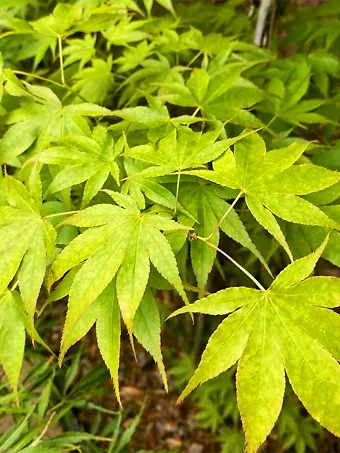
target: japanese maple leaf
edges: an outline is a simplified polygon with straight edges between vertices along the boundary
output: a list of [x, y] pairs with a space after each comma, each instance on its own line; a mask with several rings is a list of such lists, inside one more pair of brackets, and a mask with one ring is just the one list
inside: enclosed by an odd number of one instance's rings
[[193, 132], [188, 128], [182, 127], [177, 130], [175, 129], [163, 138], [160, 139], [157, 144], [143, 145], [134, 147], [126, 151], [125, 155], [153, 165], [138, 174], [138, 177], [153, 177], [183, 172], [185, 170], [199, 167], [215, 159], [219, 156], [230, 146], [245, 136], [253, 133], [253, 131], [245, 131], [239, 136], [223, 140], [217, 140], [223, 129], [219, 128], [202, 134], [198, 132]]
[[40, 162], [51, 165], [59, 165], [65, 167], [55, 177], [48, 189], [49, 193], [57, 192], [72, 186], [86, 181], [82, 202], [82, 207], [86, 206], [102, 187], [110, 174], [111, 174], [119, 185], [119, 167], [115, 160], [123, 150], [125, 145], [125, 140], [123, 136], [114, 144], [112, 136], [108, 133], [104, 127], [98, 126], [93, 131], [92, 138], [82, 135], [76, 135], [64, 136], [60, 140], [64, 146], [50, 147], [38, 154], [38, 158]]
[[[112, 378], [117, 400], [121, 405], [118, 376], [120, 352], [121, 322], [120, 308], [117, 300], [116, 279], [113, 279], [95, 300], [83, 310], [76, 320], [72, 329], [68, 329], [67, 333], [63, 337], [63, 342], [60, 360], [68, 349], [86, 335], [94, 324], [96, 325], [96, 334], [98, 346], [103, 359], [109, 370]], [[147, 288], [140, 302], [134, 317], [133, 328], [133, 334], [145, 349], [151, 354], [158, 366], [161, 377], [165, 387], [167, 390], [167, 380], [160, 345], [161, 341], [160, 316], [156, 301], [153, 296], [151, 291]], [[48, 300], [55, 301], [65, 297], [73, 283], [77, 269], [73, 268], [50, 295]]]
[[271, 431], [281, 410], [285, 385], [285, 370], [293, 389], [308, 411], [319, 423], [336, 435], [340, 435], [340, 345], [338, 334], [340, 327], [340, 316], [330, 309], [340, 305], [340, 279], [329, 277], [309, 277], [322, 253], [327, 242], [327, 238], [314, 253], [292, 263], [281, 272], [267, 290], [262, 287], [258, 290], [244, 287], [228, 288], [176, 311], [172, 316], [182, 313], [204, 313], [214, 315], [229, 314], [212, 335], [203, 354], [199, 365], [179, 400], [183, 399], [198, 385], [220, 374], [238, 362], [238, 369], [236, 378], [238, 402], [247, 443], [246, 452], [255, 453]]
[[254, 217], [265, 229], [269, 231], [286, 251], [292, 260], [292, 254], [280, 227], [273, 214], [289, 222], [311, 225], [316, 225], [336, 229], [340, 228], [338, 224], [317, 207], [300, 196], [324, 189], [340, 181], [340, 174], [322, 167], [310, 164], [293, 165], [304, 152], [307, 145], [303, 143], [295, 143], [286, 148], [266, 152], [265, 143], [258, 134], [254, 133], [244, 138], [236, 144], [234, 154], [230, 149], [222, 156], [214, 162], [214, 170], [196, 170], [185, 173], [196, 175], [221, 185], [239, 190], [240, 194], [244, 194], [247, 205]]
[[32, 85], [25, 83], [26, 90], [20, 87], [18, 80], [14, 77], [8, 78], [6, 87], [11, 81], [11, 91], [7, 90], [11, 93], [15, 90], [15, 96], [26, 96], [27, 99], [22, 101], [21, 106], [11, 112], [7, 119], [7, 124], [11, 125], [2, 138], [0, 146], [0, 163], [12, 162], [16, 158], [34, 144], [37, 150], [41, 151], [53, 141], [58, 140], [65, 135], [79, 135], [90, 134], [89, 126], [87, 122], [84, 118], [90, 116], [97, 117], [111, 114], [111, 111], [95, 104], [86, 103], [67, 105], [63, 105], [53, 91], [46, 87]]
[[0, 206], [0, 295], [4, 293], [12, 280], [17, 275], [20, 291], [28, 317], [32, 334], [33, 330], [33, 322], [37, 300], [44, 279], [46, 268], [46, 255], [52, 260], [54, 256], [54, 250], [56, 238], [56, 234], [52, 224], [41, 216], [42, 199], [40, 178], [33, 170], [29, 182], [29, 190], [19, 181], [12, 177], [6, 177], [5, 182], [7, 193], [7, 201], [9, 206]]
[[186, 107], [196, 107], [197, 111], [201, 110], [203, 115], [211, 120], [211, 118], [251, 127], [262, 127], [261, 121], [252, 114], [246, 110], [264, 99], [264, 92], [251, 82], [239, 76], [246, 69], [257, 63], [253, 61], [244, 63], [234, 62], [225, 65], [221, 68], [216, 67], [209, 72], [203, 69], [194, 68], [186, 84], [178, 82], [168, 83], [160, 83], [161, 89], [159, 97], [163, 100], [175, 105]]
[[134, 200], [129, 196], [115, 192], [107, 191], [120, 206], [105, 204], [99, 204], [88, 208], [69, 218], [65, 223], [88, 229], [74, 239], [58, 256], [51, 268], [50, 284], [59, 279], [69, 270], [81, 263], [84, 263], [78, 271], [70, 288], [68, 310], [62, 338], [61, 356], [65, 353], [66, 340], [74, 328], [79, 317], [105, 289], [116, 276], [116, 284], [117, 296], [122, 316], [131, 336], [134, 317], [141, 301], [148, 282], [151, 262], [157, 270], [178, 292], [187, 304], [187, 297], [182, 285], [179, 275], [175, 257], [167, 240], [160, 230], [169, 231], [189, 228], [173, 221], [163, 215], [152, 212], [140, 212]]

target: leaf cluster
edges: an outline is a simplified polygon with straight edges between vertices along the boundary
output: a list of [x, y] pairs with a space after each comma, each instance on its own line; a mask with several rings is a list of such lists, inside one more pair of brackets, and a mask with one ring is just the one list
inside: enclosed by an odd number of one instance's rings
[[[338, 316], [333, 309], [339, 305], [340, 289], [336, 277], [310, 277], [320, 256], [338, 266], [340, 261], [340, 191], [338, 125], [340, 115], [337, 85], [340, 65], [335, 31], [316, 36], [308, 29], [299, 42], [307, 52], [284, 58], [235, 37], [248, 29], [244, 22], [232, 22], [242, 3], [237, 0], [209, 27], [209, 7], [191, 5], [186, 12], [168, 0], [121, 1], [81, 0], [68, 3], [52, 2], [45, 6], [36, 1], [31, 9], [20, 1], [0, 3], [1, 24], [0, 96], [1, 100], [0, 187], [0, 360], [16, 398], [20, 401], [19, 379], [27, 337], [48, 349], [37, 327], [37, 320], [67, 297], [67, 313], [63, 328], [59, 359], [61, 365], [67, 351], [95, 326], [98, 348], [111, 375], [118, 402], [121, 330], [126, 327], [133, 350], [136, 339], [152, 355], [167, 389], [167, 380], [161, 349], [161, 318], [157, 290], [173, 290], [185, 305], [174, 313], [227, 315], [209, 341], [201, 361], [181, 399], [199, 385], [237, 364], [237, 397], [249, 453], [257, 451], [272, 429], [281, 411], [286, 376], [309, 413], [332, 433], [339, 435], [339, 365]], [[231, 287], [205, 297], [213, 270], [223, 272], [224, 260], [229, 260], [244, 276], [247, 286]], [[195, 8], [205, 11], [207, 22], [189, 20]], [[320, 143], [312, 142], [307, 128], [312, 124]], [[319, 7], [313, 19], [329, 14], [328, 9]], [[224, 244], [232, 244], [230, 253], [225, 251]], [[231, 24], [227, 35], [225, 24]]]

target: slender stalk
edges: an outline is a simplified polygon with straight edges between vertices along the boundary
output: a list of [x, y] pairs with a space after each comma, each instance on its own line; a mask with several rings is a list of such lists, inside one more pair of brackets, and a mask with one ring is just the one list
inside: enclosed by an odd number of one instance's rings
[[189, 62], [187, 65], [187, 67], [190, 67], [202, 53], [202, 51], [198, 51], [200, 52], [197, 52], [194, 56]]
[[193, 114], [190, 116], [195, 117], [199, 111], [201, 107], [199, 107], [201, 106], [197, 107]]
[[179, 169], [177, 176], [176, 194], [176, 199], [174, 211], [174, 216], [176, 216], [177, 210], [178, 201], [179, 197], [180, 178], [181, 172], [180, 174], [180, 170]]
[[220, 220], [217, 224], [212, 232], [208, 237], [204, 238], [204, 240], [209, 241], [214, 235], [218, 230], [223, 222], [227, 216], [231, 211], [236, 204], [238, 200], [239, 200], [243, 193], [241, 190], [239, 193]]
[[18, 286], [19, 285], [19, 281], [17, 280], [12, 286], [10, 289], [11, 292], [15, 290]]
[[63, 63], [62, 46], [62, 38], [59, 34], [58, 37], [58, 43], [59, 55], [60, 65], [61, 77], [62, 85], [65, 86], [65, 82], [64, 67]]
[[36, 447], [40, 442], [43, 437], [46, 433], [53, 419], [56, 414], [55, 412], [52, 412], [45, 426], [39, 436], [34, 440], [30, 446], [31, 447]]
[[56, 85], [60, 87], [64, 87], [63, 85], [58, 82], [55, 81], [48, 78], [31, 73], [19, 70], [14, 70], [12, 71], [16, 74], [28, 76], [30, 77], [39, 79]]
[[55, 217], [65, 215], [78, 213], [80, 211], [78, 210], [74, 210], [76, 211], [71, 211], [58, 213], [45, 216], [42, 218], [46, 219]]
[[193, 292], [207, 296], [209, 296], [211, 293], [208, 291], [207, 290], [196, 287], [182, 281], [182, 284], [185, 290]]
[[266, 291], [265, 289], [252, 274], [251, 274], [241, 265], [237, 262], [225, 252], [216, 246], [209, 242], [204, 238], [197, 236], [196, 238], [203, 241], [210, 247], [214, 249], [220, 253], [225, 257], [237, 267], [254, 282], [257, 287], [262, 291]]
[[70, 92], [76, 96], [77, 96], [85, 102], [87, 102], [85, 98], [80, 95], [80, 94], [75, 92], [72, 88], [65, 84], [64, 85], [51, 79], [41, 76], [31, 73], [19, 70], [14, 70], [12, 71], [16, 74], [23, 75], [41, 80], [55, 85], [68, 90]]

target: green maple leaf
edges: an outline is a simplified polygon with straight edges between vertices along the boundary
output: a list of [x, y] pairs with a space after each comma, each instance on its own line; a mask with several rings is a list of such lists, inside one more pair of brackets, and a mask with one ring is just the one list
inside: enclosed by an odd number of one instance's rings
[[285, 384], [285, 369], [293, 389], [308, 411], [319, 423], [336, 435], [340, 435], [340, 367], [337, 361], [340, 357], [340, 343], [337, 336], [340, 326], [340, 316], [330, 309], [339, 305], [340, 280], [332, 277], [309, 277], [327, 242], [327, 238], [314, 253], [292, 263], [279, 274], [268, 290], [258, 290], [241, 287], [237, 288], [228, 288], [176, 311], [172, 316], [182, 313], [203, 313], [215, 315], [229, 314], [212, 335], [203, 354], [198, 367], [179, 400], [187, 396], [195, 387], [227, 370], [238, 361], [237, 384], [238, 403], [245, 432], [248, 453], [256, 452], [271, 431], [281, 410]]
[[[321, 227], [316, 227], [288, 224], [286, 230], [287, 240], [295, 256], [298, 258], [311, 252], [321, 240], [325, 234], [325, 229]], [[322, 257], [336, 266], [340, 267], [340, 232], [331, 230], [328, 243], [323, 253]], [[330, 205], [328, 206], [320, 206], [320, 209], [328, 215], [328, 216], [339, 224], [340, 220], [340, 205]]]
[[272, 97], [267, 99], [258, 106], [258, 110], [268, 112], [283, 120], [287, 123], [297, 126], [303, 127], [303, 123], [311, 124], [324, 122], [326, 118], [313, 111], [324, 104], [324, 100], [314, 99], [302, 100], [308, 90], [310, 83], [311, 69], [306, 59], [300, 55], [296, 57], [296, 61], [289, 61], [285, 62], [287, 67], [285, 71], [281, 71], [280, 77], [272, 77], [268, 86], [269, 93], [272, 93]]
[[159, 54], [156, 59], [147, 59], [140, 64], [142, 68], [134, 71], [126, 80], [122, 85], [123, 92], [118, 105], [120, 107], [125, 104], [130, 105], [135, 105], [146, 93], [151, 94], [157, 91], [159, 83], [170, 82], [178, 82], [183, 80], [178, 67], [172, 67], [168, 59], [164, 56]]
[[181, 83], [161, 83], [162, 89], [159, 96], [168, 102], [177, 105], [185, 107], [195, 107], [203, 112], [203, 116], [209, 117], [212, 116], [220, 120], [253, 127], [262, 127], [261, 121], [244, 109], [252, 107], [255, 104], [263, 100], [264, 94], [261, 90], [248, 80], [239, 76], [243, 71], [254, 64], [254, 62], [248, 62], [247, 64], [241, 63], [232, 63], [221, 68], [210, 74], [203, 69], [194, 69], [185, 86]]
[[329, 86], [329, 76], [333, 76], [337, 73], [339, 66], [339, 60], [337, 56], [326, 52], [322, 50], [317, 50], [317, 51], [310, 53], [308, 57], [311, 63], [313, 70], [313, 80], [315, 84], [321, 93], [327, 98]]
[[230, 146], [242, 138], [254, 132], [245, 131], [237, 137], [216, 141], [223, 130], [222, 127], [204, 134], [192, 131], [188, 128], [182, 127], [177, 130], [175, 129], [166, 136], [160, 140], [154, 145], [143, 145], [134, 147], [126, 151], [125, 155], [154, 165], [139, 173], [139, 177], [152, 177], [166, 175], [183, 172], [186, 169], [199, 167], [208, 162], [215, 159], [219, 156]]
[[18, 404], [18, 394], [17, 389], [24, 353], [26, 335], [25, 334], [25, 326], [20, 311], [18, 300], [14, 293], [7, 290], [0, 295], [0, 363], [3, 367], [9, 381], [13, 389]]
[[73, 33], [72, 28], [76, 22], [80, 20], [82, 13], [82, 9], [80, 5], [69, 5], [65, 3], [60, 3], [54, 8], [53, 13], [47, 16], [41, 18], [36, 21], [30, 22], [30, 24], [36, 32], [40, 34], [57, 38], [60, 36], [66, 36]]
[[84, 263], [76, 275], [70, 289], [68, 311], [63, 333], [61, 355], [65, 354], [65, 346], [68, 337], [72, 332], [79, 317], [92, 303], [115, 277], [117, 278], [116, 288], [118, 301], [123, 318], [131, 337], [134, 318], [145, 291], [148, 282], [151, 262], [157, 270], [178, 292], [187, 304], [187, 297], [180, 280], [175, 257], [167, 240], [160, 230], [169, 231], [188, 228], [173, 221], [159, 214], [151, 212], [141, 213], [133, 199], [126, 195], [110, 191], [106, 191], [122, 207], [106, 204], [99, 204], [84, 210], [68, 219], [65, 223], [88, 229], [73, 240], [58, 256], [51, 269], [50, 284], [59, 279], [69, 270], [83, 262]]
[[[29, 100], [23, 101], [21, 107], [12, 111], [7, 120], [7, 124], [12, 124], [3, 137], [0, 146], [0, 163], [4, 163], [9, 162], [24, 152], [35, 142], [36, 150], [41, 150], [54, 140], [59, 140], [63, 135], [80, 134], [89, 134], [89, 125], [83, 117], [92, 116], [97, 117], [111, 114], [110, 110], [95, 104], [85, 103], [63, 106], [61, 102], [54, 92], [48, 88], [25, 83], [26, 91], [22, 88], [20, 93], [16, 92], [16, 96], [28, 95], [34, 98], [36, 102]], [[19, 135], [21, 140], [16, 140]], [[10, 89], [14, 89], [12, 84]], [[15, 87], [17, 91], [20, 88]]]
[[93, 131], [92, 138], [82, 135], [72, 135], [62, 137], [60, 141], [65, 145], [63, 146], [48, 148], [37, 155], [40, 162], [51, 165], [60, 165], [65, 167], [56, 176], [48, 188], [48, 193], [55, 193], [83, 182], [86, 181], [82, 202], [82, 207], [86, 206], [102, 187], [110, 174], [111, 174], [119, 186], [119, 167], [115, 160], [123, 150], [125, 145], [125, 139], [123, 136], [114, 144], [112, 137], [103, 126], [97, 126]]
[[[145, 209], [146, 205], [145, 197], [157, 204], [164, 206], [170, 209], [177, 210], [186, 216], [195, 220], [190, 212], [182, 206], [182, 204], [178, 202], [172, 192], [158, 182], [156, 178], [151, 178], [140, 176], [141, 172], [150, 168], [142, 162], [134, 160], [128, 157], [125, 157], [124, 164], [125, 169], [128, 176], [126, 181], [122, 186], [122, 193], [127, 193], [135, 199], [140, 209]], [[160, 171], [162, 174], [163, 170], [161, 167]], [[153, 171], [158, 169], [153, 167]]]
[[0, 251], [0, 296], [4, 292], [17, 273], [19, 287], [31, 328], [33, 334], [33, 323], [36, 305], [45, 274], [46, 268], [46, 256], [53, 260], [56, 235], [54, 228], [41, 214], [42, 199], [40, 179], [35, 165], [29, 181], [29, 192], [22, 183], [12, 177], [6, 177], [5, 184], [8, 206], [0, 207]]
[[114, 62], [121, 67], [119, 67], [118, 72], [126, 72], [131, 70], [142, 64], [147, 57], [151, 54], [153, 48], [153, 44], [148, 44], [148, 41], [143, 41], [135, 47], [126, 48], [123, 52], [123, 56], [119, 57]]
[[112, 57], [108, 57], [107, 61], [100, 59], [92, 59], [92, 67], [87, 67], [78, 72], [74, 77], [76, 81], [72, 88], [79, 93], [86, 101], [96, 104], [103, 104], [107, 98], [110, 90], [113, 87], [114, 77], [111, 71], [112, 67]]
[[[230, 210], [220, 227], [222, 231], [237, 242], [250, 250], [264, 265], [268, 269], [266, 262], [251, 240], [243, 224], [236, 213], [224, 199], [224, 194], [219, 194], [218, 187], [206, 184], [184, 184], [182, 187], [180, 200], [183, 205], [197, 220], [198, 224], [195, 229], [200, 237], [208, 237], [214, 230], [216, 226], [225, 213]], [[212, 268], [216, 255], [216, 251], [201, 241], [191, 241], [191, 257], [193, 268], [196, 276], [198, 287], [204, 288], [209, 274]], [[219, 231], [216, 231], [209, 240], [213, 245], [218, 246], [219, 240]]]
[[[120, 123], [109, 126], [109, 130], [132, 132], [132, 131], [146, 129], [148, 130], [148, 138], [153, 142], [154, 142], [164, 137], [175, 128], [179, 128], [180, 125], [187, 125], [195, 123], [202, 119], [188, 115], [182, 115], [178, 117], [171, 118], [167, 107], [160, 102], [160, 100], [147, 94], [146, 97], [149, 107], [144, 106], [130, 107], [112, 111], [112, 114], [123, 119]], [[154, 138], [153, 129], [155, 132], [155, 138]]]
[[[157, 3], [162, 6], [169, 11], [176, 17], [174, 8], [173, 7], [172, 0], [156, 0]], [[149, 16], [151, 15], [151, 11], [154, 1], [155, 0], [143, 0], [145, 8], [146, 9]]]
[[[121, 333], [120, 310], [117, 298], [116, 289], [116, 283], [115, 278], [105, 289], [79, 316], [74, 326], [64, 338], [62, 353], [61, 357], [68, 349], [86, 335], [86, 334], [96, 322], [96, 330], [98, 346], [101, 354], [110, 372], [113, 382], [116, 395], [120, 404], [119, 384], [118, 377], [120, 350], [120, 339]], [[133, 325], [133, 334], [145, 349], [151, 354], [158, 366], [165, 388], [167, 388], [167, 382], [160, 345], [160, 317], [157, 304], [150, 290], [147, 289], [141, 300], [135, 315]], [[50, 301], [60, 300], [68, 294], [80, 266], [73, 268], [50, 295]]]
[[122, 46], [126, 46], [130, 43], [136, 42], [144, 40], [148, 38], [148, 34], [144, 31], [140, 30], [144, 25], [146, 21], [139, 21], [137, 20], [133, 21], [128, 17], [124, 17], [119, 21], [112, 25], [104, 31], [102, 32], [103, 36], [107, 39], [109, 48], [111, 45]]
[[96, 37], [89, 34], [85, 34], [84, 38], [80, 39], [76, 38], [67, 40], [67, 46], [63, 50], [63, 55], [66, 56], [64, 63], [64, 67], [66, 67], [78, 61], [79, 61], [79, 70], [81, 70], [85, 65], [88, 62], [95, 56], [96, 51], [95, 47]]
[[[24, 47], [24, 58], [34, 57], [34, 68], [36, 68], [43, 59], [48, 49], [50, 48], [54, 57], [57, 41], [60, 40], [60, 46], [61, 47], [62, 38], [69, 36], [75, 32], [74, 25], [81, 19], [82, 9], [80, 5], [69, 5], [65, 3], [62, 3], [55, 6], [52, 14], [43, 17], [35, 21], [25, 23], [29, 33], [33, 33], [33, 37], [35, 38], [35, 42], [31, 48]], [[16, 32], [23, 33], [20, 29]], [[60, 47], [59, 50], [62, 51]]]
[[258, 134], [254, 133], [246, 137], [235, 145], [234, 153], [229, 150], [219, 159], [214, 162], [214, 171], [208, 170], [201, 170], [191, 171], [186, 173], [196, 175], [221, 185], [235, 189], [239, 189], [244, 195], [248, 207], [255, 218], [282, 245], [292, 260], [292, 255], [288, 245], [279, 225], [273, 214], [289, 222], [311, 225], [317, 225], [334, 229], [339, 229], [338, 224], [317, 207], [299, 196], [315, 192], [336, 184], [340, 178], [339, 173], [312, 164], [293, 165], [304, 152], [307, 145], [303, 143], [295, 143], [286, 148], [266, 152], [265, 144]]

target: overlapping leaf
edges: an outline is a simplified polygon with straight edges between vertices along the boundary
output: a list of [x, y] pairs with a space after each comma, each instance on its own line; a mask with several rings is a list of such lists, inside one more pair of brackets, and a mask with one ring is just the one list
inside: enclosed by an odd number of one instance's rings
[[18, 403], [17, 387], [24, 354], [25, 342], [25, 326], [20, 311], [17, 300], [14, 295], [9, 291], [7, 290], [0, 295], [0, 363], [3, 367], [9, 381], [12, 387]]
[[[168, 189], [158, 182], [156, 178], [148, 178], [149, 167], [142, 162], [138, 161], [134, 161], [130, 158], [126, 156], [124, 164], [125, 169], [128, 176], [127, 179], [122, 186], [122, 193], [128, 193], [137, 202], [139, 209], [145, 209], [146, 205], [145, 197], [155, 203], [177, 211], [192, 219], [192, 214], [179, 203], [174, 194]], [[139, 174], [145, 170], [145, 176]], [[157, 172], [157, 168], [155, 168], [150, 170]], [[162, 167], [159, 171], [163, 172]]]
[[327, 238], [315, 252], [291, 264], [280, 273], [268, 290], [261, 291], [247, 288], [228, 288], [177, 311], [173, 315], [184, 313], [230, 314], [212, 335], [202, 356], [201, 362], [179, 400], [186, 396], [198, 385], [225, 371], [238, 361], [237, 384], [238, 401], [247, 442], [247, 453], [256, 452], [272, 429], [281, 409], [285, 383], [285, 369], [293, 389], [311, 415], [334, 434], [339, 435], [340, 418], [340, 367], [337, 361], [340, 357], [340, 343], [337, 335], [340, 325], [339, 315], [328, 309], [339, 305], [340, 280], [332, 277], [309, 277], [326, 244]]
[[[223, 200], [223, 193], [219, 194], [217, 187], [203, 183], [201, 184], [183, 184], [180, 199], [182, 203], [192, 214], [197, 219], [199, 223], [196, 228], [197, 233], [202, 237], [208, 237], [214, 230], [219, 221], [229, 209], [229, 212], [220, 227], [223, 232], [236, 241], [248, 249], [267, 267], [266, 262], [252, 242], [243, 224], [234, 210], [230, 209], [230, 205]], [[202, 241], [191, 241], [191, 259], [199, 288], [204, 288], [208, 275], [211, 271], [216, 254], [216, 250], [209, 247]], [[218, 231], [208, 240], [217, 247], [219, 242], [219, 232]]]
[[30, 193], [22, 183], [12, 177], [7, 177], [5, 183], [7, 194], [7, 199], [9, 206], [0, 207], [0, 293], [2, 295], [17, 273], [18, 282], [21, 294], [32, 330], [36, 304], [45, 274], [46, 266], [46, 256], [53, 260], [56, 236], [55, 231], [51, 224], [41, 216], [41, 189], [39, 176], [32, 172], [30, 183]]

